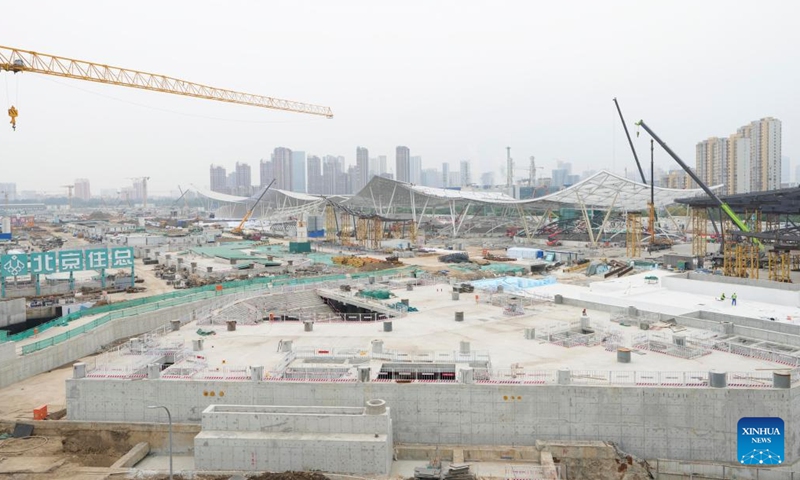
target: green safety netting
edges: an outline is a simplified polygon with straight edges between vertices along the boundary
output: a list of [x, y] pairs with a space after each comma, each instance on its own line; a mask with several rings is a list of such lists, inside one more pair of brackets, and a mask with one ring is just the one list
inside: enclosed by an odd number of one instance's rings
[[[105, 313], [107, 314], [88, 323], [71, 329], [58, 335], [23, 346], [22, 355], [29, 354], [62, 342], [98, 327], [112, 320], [155, 311], [161, 309], [190, 303], [221, 295], [228, 295], [253, 290], [263, 289], [269, 286], [277, 287], [308, 284], [352, 278], [356, 279], [373, 276], [377, 273], [384, 275], [409, 275], [413, 268], [402, 267], [378, 272], [362, 272], [344, 275], [340, 274], [301, 278], [292, 278], [288, 275], [226, 282], [172, 292], [78, 311], [14, 335], [8, 336], [8, 340], [17, 341], [31, 337], [35, 334], [57, 326], [65, 326], [69, 322], [83, 317]], [[223, 290], [216, 290], [221, 285]]]
[[391, 293], [387, 290], [363, 290], [358, 293], [358, 296], [369, 298], [384, 300], [391, 298]]

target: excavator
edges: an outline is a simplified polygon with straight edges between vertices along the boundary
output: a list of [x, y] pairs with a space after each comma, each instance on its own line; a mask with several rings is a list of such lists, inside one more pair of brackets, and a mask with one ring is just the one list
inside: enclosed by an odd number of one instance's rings
[[245, 224], [249, 219], [252, 215], [256, 207], [260, 201], [265, 195], [269, 189], [275, 181], [275, 179], [273, 179], [260, 195], [257, 199], [253, 205], [246, 213], [237, 227], [234, 227], [231, 231], [232, 234], [240, 236], [243, 236], [243, 228]]
[[[333, 114], [329, 107], [304, 103], [223, 89], [195, 83], [167, 76], [46, 54], [4, 46], [0, 46], [0, 72], [5, 71], [15, 73], [29, 72], [141, 89], [172, 94], [286, 111], [316, 115], [332, 118]], [[11, 127], [16, 130], [19, 110], [12, 104], [8, 110]]]

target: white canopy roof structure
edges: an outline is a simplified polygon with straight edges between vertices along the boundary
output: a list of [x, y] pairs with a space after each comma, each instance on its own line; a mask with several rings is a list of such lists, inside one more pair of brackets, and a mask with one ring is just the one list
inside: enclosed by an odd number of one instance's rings
[[[266, 218], [275, 221], [297, 217], [303, 213], [319, 211], [323, 206], [325, 201], [324, 197], [270, 188], [256, 207], [252, 217], [254, 220]], [[213, 191], [190, 184], [190, 189], [202, 196], [225, 204], [218, 213], [220, 216], [232, 218], [242, 218], [250, 207], [251, 209], [266, 187], [261, 188], [249, 197], [234, 196]]]

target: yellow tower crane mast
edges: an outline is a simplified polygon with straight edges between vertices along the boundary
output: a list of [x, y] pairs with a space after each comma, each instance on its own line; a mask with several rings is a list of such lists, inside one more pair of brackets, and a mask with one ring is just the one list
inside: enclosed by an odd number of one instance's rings
[[[0, 46], [0, 71], [6, 71], [15, 73], [30, 72], [154, 91], [204, 99], [321, 116], [332, 118], [333, 114], [329, 107], [228, 90], [195, 83], [167, 76], [41, 53], [9, 47]], [[12, 105], [8, 110], [12, 126], [16, 128], [16, 119], [19, 114], [18, 110]]]

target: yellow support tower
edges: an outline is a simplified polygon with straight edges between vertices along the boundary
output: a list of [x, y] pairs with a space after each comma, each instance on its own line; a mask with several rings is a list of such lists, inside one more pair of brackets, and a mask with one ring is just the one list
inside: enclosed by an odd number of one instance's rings
[[640, 212], [632, 212], [627, 214], [626, 231], [626, 255], [630, 258], [640, 257], [641, 253], [641, 235], [642, 231], [641, 214]]
[[415, 245], [417, 241], [417, 226], [416, 222], [412, 220], [410, 224], [409, 225], [409, 239], [411, 243]]
[[788, 283], [792, 283], [790, 275], [790, 268], [791, 264], [790, 253], [787, 251], [773, 250], [768, 251], [769, 271], [769, 280], [774, 281]]
[[375, 250], [379, 250], [381, 247], [381, 243], [383, 239], [383, 224], [382, 220], [378, 218], [374, 218], [372, 221], [372, 248]]
[[368, 221], [366, 218], [358, 217], [356, 223], [356, 242], [365, 247], [367, 246], [368, 236]]
[[759, 250], [758, 246], [751, 243], [729, 243], [725, 244], [724, 255], [724, 275], [734, 277], [755, 279], [759, 279]]
[[326, 241], [332, 242], [336, 241], [337, 228], [336, 215], [333, 205], [328, 204], [325, 208], [325, 233]]
[[706, 209], [692, 209], [691, 213], [692, 227], [692, 256], [697, 257], [704, 257], [707, 253], [707, 231], [708, 219]]
[[352, 221], [351, 216], [347, 213], [340, 213], [340, 240], [342, 245], [348, 246], [352, 244]]

